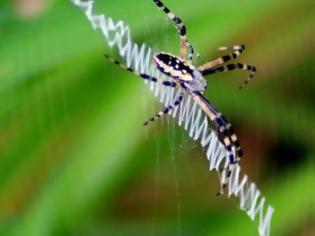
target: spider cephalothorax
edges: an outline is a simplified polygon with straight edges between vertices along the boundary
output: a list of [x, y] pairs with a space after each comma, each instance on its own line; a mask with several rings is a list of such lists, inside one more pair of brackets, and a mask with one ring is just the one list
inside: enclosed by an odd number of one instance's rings
[[[157, 67], [157, 69], [170, 78], [170, 80], [162, 80], [145, 73], [139, 73], [115, 60], [107, 56], [111, 61], [125, 69], [134, 73], [144, 79], [152, 82], [159, 83], [163, 86], [170, 87], [175, 87], [179, 89], [180, 93], [172, 105], [166, 107], [143, 124], [146, 125], [162, 116], [163, 114], [167, 114], [181, 104], [185, 95], [191, 96], [194, 100], [207, 115], [216, 127], [221, 141], [227, 150], [230, 165], [237, 163], [243, 154], [240, 144], [231, 124], [227, 120], [202, 94], [208, 85], [204, 77], [210, 74], [229, 71], [237, 69], [249, 71], [249, 75], [248, 79], [244, 81], [244, 85], [248, 83], [256, 71], [254, 66], [238, 63], [224, 64], [227, 62], [240, 56], [245, 49], [245, 45], [238, 45], [230, 47], [220, 47], [219, 51], [231, 51], [231, 53], [213, 60], [197, 67], [191, 64], [194, 56], [194, 50], [191, 44], [187, 41], [186, 28], [182, 20], [173, 13], [159, 0], [153, 0], [156, 5], [172, 20], [180, 36], [180, 41], [181, 45], [180, 52], [180, 57], [169, 53], [161, 52], [155, 54], [153, 60]], [[228, 178], [231, 172], [229, 167]], [[188, 57], [187, 50], [189, 51]]]

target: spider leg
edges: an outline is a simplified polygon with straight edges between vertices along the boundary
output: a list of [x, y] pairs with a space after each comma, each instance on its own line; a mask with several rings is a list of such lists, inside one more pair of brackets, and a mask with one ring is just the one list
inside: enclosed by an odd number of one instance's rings
[[157, 83], [161, 84], [162, 86], [171, 87], [176, 87], [177, 85], [176, 83], [172, 81], [160, 80], [159, 80], [155, 77], [149, 75], [145, 73], [140, 73], [125, 65], [114, 59], [108, 55], [105, 55], [106, 58], [113, 63], [130, 72], [131, 72], [145, 80], [146, 80]]
[[237, 161], [234, 154], [232, 150], [233, 142], [232, 142], [229, 134], [226, 128], [227, 123], [225, 117], [223, 120], [221, 113], [219, 113], [209, 101], [199, 92], [193, 92], [192, 95], [193, 98], [204, 112], [205, 112], [216, 127], [221, 135], [223, 135], [222, 141], [224, 146], [225, 146], [229, 153], [229, 159], [231, 164], [233, 164], [237, 163]]
[[245, 70], [249, 72], [249, 77], [245, 80], [243, 84], [239, 86], [239, 89], [242, 89], [244, 85], [248, 84], [249, 82], [253, 77], [256, 71], [256, 67], [253, 66], [240, 63], [232, 63], [234, 64], [230, 64], [214, 68], [209, 68], [202, 71], [201, 72], [203, 76], [209, 75], [210, 74], [224, 72], [234, 70], [236, 69]]
[[193, 57], [195, 52], [193, 47], [187, 40], [187, 44], [190, 50], [188, 56], [188, 60], [191, 64], [192, 63]]
[[187, 46], [190, 50], [190, 53], [188, 58], [191, 62], [194, 52], [194, 50], [192, 46], [187, 40], [186, 29], [185, 25], [182, 20], [178, 17], [172, 12], [159, 0], [153, 0], [154, 2], [167, 16], [169, 18], [174, 22], [176, 28], [180, 35], [181, 43], [181, 52], [180, 54], [182, 59], [185, 60], [186, 60], [186, 54]]
[[234, 45], [232, 46], [222, 46], [217, 49], [220, 51], [233, 51], [233, 52], [229, 54], [222, 57], [225, 63], [226, 62], [230, 60], [234, 59], [240, 56], [245, 50], [245, 45]]
[[243, 51], [245, 50], [245, 46], [243, 45], [236, 45], [232, 46], [229, 46], [231, 47], [225, 46], [219, 47], [219, 51], [233, 50], [233, 52], [229, 54], [218, 58], [206, 63], [202, 65], [197, 68], [199, 71], [203, 71], [209, 69], [211, 69], [217, 66], [221, 65], [226, 62], [236, 58], [240, 56]]
[[236, 162], [239, 161], [239, 157], [242, 157], [243, 155], [243, 151], [241, 147], [240, 143], [236, 134], [231, 124], [221, 113], [217, 113], [216, 123], [220, 124], [221, 129], [220, 131], [224, 136], [228, 136], [233, 144], [233, 145], [235, 148], [237, 155], [238, 159], [237, 157]]
[[175, 108], [182, 102], [183, 98], [183, 94], [181, 93], [176, 99], [174, 103], [172, 104], [174, 105], [170, 105], [166, 107], [155, 115], [155, 116], [152, 117], [143, 124], [145, 126], [149, 124], [151, 122], [153, 122], [165, 114], [167, 114], [173, 110]]
[[239, 141], [238, 141], [237, 137], [234, 132], [231, 125], [222, 114], [218, 112], [210, 102], [199, 92], [193, 92], [192, 95], [193, 98], [201, 108], [208, 116], [213, 123], [214, 123], [218, 130], [219, 134], [223, 135], [223, 138], [219, 138], [225, 147], [228, 153], [229, 163], [228, 167], [226, 169], [227, 173], [225, 182], [221, 184], [221, 189], [219, 195], [223, 194], [224, 189], [228, 182], [231, 175], [231, 169], [239, 160], [239, 158], [236, 158], [233, 152], [232, 147], [234, 147], [237, 153], [238, 157], [242, 156], [242, 152]]

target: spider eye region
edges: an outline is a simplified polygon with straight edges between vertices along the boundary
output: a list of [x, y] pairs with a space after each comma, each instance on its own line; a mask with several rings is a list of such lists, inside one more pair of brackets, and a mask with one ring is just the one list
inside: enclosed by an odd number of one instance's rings
[[180, 58], [169, 53], [165, 53], [161, 52], [156, 54], [153, 59], [156, 64], [158, 69], [163, 73], [177, 80], [186, 81], [191, 81], [195, 78], [193, 72], [195, 69], [193, 66], [188, 64]]

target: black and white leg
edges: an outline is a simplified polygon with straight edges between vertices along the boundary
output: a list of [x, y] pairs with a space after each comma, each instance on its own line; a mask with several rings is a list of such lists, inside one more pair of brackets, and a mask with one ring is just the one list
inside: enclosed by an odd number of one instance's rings
[[193, 98], [200, 107], [207, 115], [214, 124], [216, 127], [220, 135], [222, 136], [221, 141], [228, 151], [229, 155], [229, 159], [231, 164], [235, 164], [237, 161], [237, 157], [236, 159], [232, 149], [233, 143], [230, 135], [226, 126], [231, 123], [229, 123], [215, 108], [200, 92], [194, 92], [191, 94]]
[[229, 180], [231, 173], [231, 168], [239, 161], [233, 150], [233, 146], [238, 154], [242, 154], [238, 140], [230, 124], [215, 108], [200, 92], [193, 92], [191, 95], [196, 102], [200, 107], [208, 116], [212, 122], [213, 122], [217, 129], [219, 134], [219, 138], [221, 142], [227, 150], [227, 155], [229, 160], [229, 164], [226, 170], [226, 179], [224, 183], [222, 183], [220, 192], [218, 195], [222, 194], [225, 187]]
[[242, 89], [243, 86], [249, 83], [249, 82], [253, 77], [256, 72], [256, 67], [253, 66], [240, 63], [232, 63], [234, 64], [230, 64], [222, 66], [221, 66], [214, 68], [209, 68], [202, 71], [201, 72], [203, 76], [206, 76], [210, 74], [216, 73], [225, 72], [237, 69], [244, 70], [249, 72], [249, 77], [245, 80], [243, 84], [239, 86], [239, 89]]
[[[214, 123], [216, 123], [219, 130], [219, 140], [223, 143], [227, 150], [227, 154], [229, 159], [229, 163], [227, 167], [221, 170], [225, 175], [225, 181], [221, 183], [221, 187], [220, 192], [217, 193], [217, 197], [218, 196], [223, 194], [228, 182], [229, 182], [232, 172], [232, 170], [235, 166], [240, 160], [240, 157], [242, 157], [243, 153], [240, 143], [231, 125], [222, 114], [218, 113], [217, 117], [215, 119]], [[224, 136], [220, 138], [220, 134]], [[233, 147], [235, 148], [233, 152]]]
[[215, 121], [218, 125], [217, 125], [219, 128], [219, 132], [225, 137], [229, 137], [233, 147], [234, 147], [236, 152], [236, 156], [237, 156], [234, 162], [237, 163], [243, 155], [243, 151], [240, 144], [239, 140], [231, 124], [222, 114], [218, 112], [216, 116]]
[[156, 5], [167, 15], [167, 17], [173, 21], [175, 25], [175, 27], [179, 33], [180, 34], [181, 46], [181, 52], [180, 54], [182, 59], [184, 60], [188, 59], [186, 58], [187, 50], [187, 46], [190, 50], [190, 52], [188, 60], [192, 60], [193, 54], [194, 54], [194, 50], [192, 46], [187, 40], [186, 29], [185, 25], [182, 20], [178, 17], [172, 12], [159, 0], [153, 0]]
[[172, 81], [160, 80], [159, 80], [155, 77], [149, 75], [145, 73], [140, 73], [129, 67], [128, 67], [125, 65], [114, 59], [108, 55], [105, 55], [106, 58], [113, 63], [130, 72], [131, 72], [145, 80], [146, 80], [157, 83], [161, 84], [162, 86], [169, 87], [176, 87], [177, 85], [176, 83]]
[[[217, 193], [217, 196], [221, 195], [224, 193], [224, 189], [225, 189], [230, 178], [231, 177], [232, 169], [238, 162], [242, 153], [242, 151], [239, 143], [237, 137], [233, 131], [233, 135], [232, 133], [226, 128], [232, 125], [219, 113], [218, 113], [213, 121], [217, 128], [219, 133], [219, 139], [223, 144], [225, 147], [227, 151], [227, 155], [229, 162], [228, 166], [224, 169], [221, 171], [225, 171], [225, 177], [226, 175], [225, 181], [221, 183], [221, 187], [220, 192]], [[236, 151], [236, 156], [233, 150], [233, 146], [234, 147]], [[234, 138], [237, 140], [233, 141], [233, 139]]]
[[188, 62], [192, 63], [195, 52], [193, 47], [187, 40], [187, 44], [189, 49], [188, 59], [187, 57]]
[[223, 62], [223, 63], [231, 60], [236, 58], [240, 56], [243, 51], [244, 53], [245, 47], [244, 45], [235, 45], [233, 46], [225, 46], [219, 47], [219, 51], [225, 51], [229, 50], [233, 51], [233, 52], [227, 55], [221, 57]]
[[166, 107], [155, 115], [155, 116], [152, 117], [143, 124], [145, 126], [149, 124], [151, 122], [153, 122], [158, 119], [165, 114], [168, 114], [178, 106], [179, 106], [183, 99], [183, 93], [180, 93], [180, 94], [176, 99], [173, 104]]
[[212, 69], [227, 62], [240, 56], [243, 51], [245, 50], [245, 46], [243, 45], [236, 45], [232, 46], [225, 46], [219, 47], [219, 51], [225, 51], [229, 50], [233, 51], [233, 52], [229, 54], [215, 59], [202, 65], [198, 67], [198, 70], [203, 71], [208, 69]]

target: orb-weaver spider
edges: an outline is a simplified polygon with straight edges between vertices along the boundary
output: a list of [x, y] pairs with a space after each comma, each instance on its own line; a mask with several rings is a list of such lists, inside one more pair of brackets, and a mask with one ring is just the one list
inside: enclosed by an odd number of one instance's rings
[[[186, 28], [182, 20], [173, 13], [159, 0], [153, 0], [156, 5], [172, 20], [180, 36], [181, 47], [180, 48], [180, 57], [169, 53], [161, 52], [155, 54], [153, 60], [156, 65], [158, 70], [169, 77], [171, 81], [160, 80], [150, 75], [143, 73], [139, 73], [106, 55], [107, 58], [114, 63], [146, 80], [161, 84], [162, 86], [171, 87], [176, 87], [180, 89], [180, 93], [173, 104], [168, 106], [144, 123], [146, 125], [153, 121], [170, 112], [181, 103], [185, 94], [191, 95], [194, 100], [207, 115], [214, 124], [219, 132], [220, 139], [228, 152], [229, 164], [227, 180], [231, 173], [230, 166], [236, 164], [243, 154], [239, 141], [233, 130], [232, 126], [227, 120], [202, 94], [207, 86], [207, 83], [204, 77], [210, 74], [238, 69], [249, 71], [249, 78], [243, 82], [247, 84], [255, 74], [256, 70], [254, 66], [238, 63], [223, 65], [224, 63], [236, 58], [245, 50], [244, 45], [238, 45], [230, 47], [220, 47], [219, 50], [222, 51], [230, 50], [234, 52], [218, 58], [200, 66], [196, 67], [192, 65], [192, 61], [194, 54], [194, 50], [191, 44], [187, 41]], [[221, 193], [226, 184], [225, 182], [222, 186]], [[233, 152], [233, 147], [236, 152], [236, 157]], [[189, 49], [189, 54], [187, 58], [187, 49]]]

